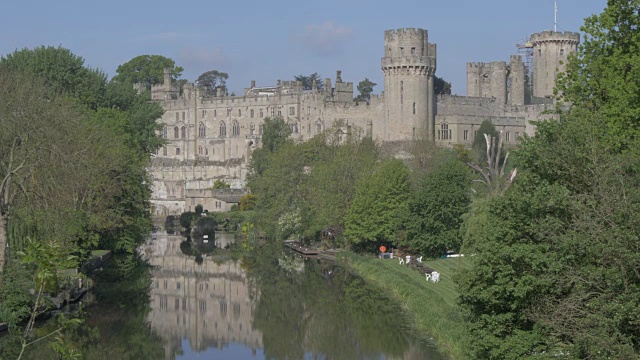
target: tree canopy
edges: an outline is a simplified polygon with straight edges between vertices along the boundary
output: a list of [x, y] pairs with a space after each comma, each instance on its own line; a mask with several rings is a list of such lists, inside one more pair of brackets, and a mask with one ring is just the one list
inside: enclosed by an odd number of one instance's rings
[[357, 97], [356, 98], [357, 101], [364, 101], [368, 102], [373, 91], [373, 86], [374, 88], [377, 84], [372, 82], [367, 78], [363, 79], [365, 80], [360, 81], [358, 85], [357, 84], [357, 89], [359, 93]]
[[176, 65], [174, 60], [160, 55], [140, 55], [119, 66], [116, 71], [117, 75], [112, 79], [115, 81], [132, 84], [136, 83], [140, 83], [145, 85], [148, 90], [153, 85], [162, 84], [164, 80], [164, 69], [167, 68], [171, 69], [172, 79], [177, 80], [182, 74], [183, 68]]
[[217, 91], [218, 87], [222, 89], [222, 93], [225, 94], [227, 90], [226, 85], [226, 81], [228, 78], [228, 74], [217, 70], [211, 70], [201, 74], [196, 80], [196, 84], [204, 89], [205, 89], [207, 96], [216, 96]]
[[451, 93], [451, 83], [446, 81], [442, 78], [435, 76], [434, 77], [434, 88], [435, 94], [443, 94], [450, 95]]
[[322, 81], [321, 80], [321, 76], [316, 72], [313, 73], [307, 76], [301, 74], [293, 77], [297, 81], [301, 81], [302, 83], [303, 90], [312, 90], [313, 88], [314, 83], [315, 83], [316, 89], [321, 89], [323, 85]]

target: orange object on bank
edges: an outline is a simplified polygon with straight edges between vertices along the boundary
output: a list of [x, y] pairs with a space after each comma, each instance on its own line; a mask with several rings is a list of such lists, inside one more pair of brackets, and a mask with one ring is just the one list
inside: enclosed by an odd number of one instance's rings
[[385, 253], [387, 249], [385, 246], [381, 246], [379, 249], [381, 253]]

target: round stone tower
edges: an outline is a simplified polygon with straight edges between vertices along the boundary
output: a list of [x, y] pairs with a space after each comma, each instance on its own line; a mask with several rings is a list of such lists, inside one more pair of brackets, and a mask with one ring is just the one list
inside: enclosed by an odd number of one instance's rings
[[531, 35], [530, 41], [533, 46], [534, 55], [533, 64], [534, 69], [533, 74], [533, 97], [552, 97], [558, 72], [564, 72], [569, 54], [576, 52], [580, 39], [579, 33], [571, 32], [565, 32], [545, 31]]
[[435, 122], [435, 109], [434, 76], [436, 69], [436, 45], [428, 42], [428, 30], [408, 28], [407, 29], [389, 30], [385, 31], [385, 55], [382, 59], [382, 68], [384, 75], [384, 101], [385, 105], [384, 140], [399, 140], [410, 139], [418, 135], [427, 134], [429, 138], [433, 139]]

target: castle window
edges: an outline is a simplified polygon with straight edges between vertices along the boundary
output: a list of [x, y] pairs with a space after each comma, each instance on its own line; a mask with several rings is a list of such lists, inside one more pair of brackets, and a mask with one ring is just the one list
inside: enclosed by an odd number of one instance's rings
[[241, 109], [238, 109], [238, 116], [241, 117], [242, 116], [241, 113]]
[[166, 156], [168, 155], [167, 147], [163, 147], [163, 155]]
[[186, 138], [186, 127], [184, 126], [182, 126], [181, 131], [181, 138]]
[[175, 120], [176, 122], [179, 121], [179, 112], [176, 112], [175, 116]]
[[262, 135], [263, 133], [263, 129], [264, 125], [263, 124], [259, 124], [259, 135]]
[[250, 117], [253, 118], [254, 118], [254, 111], [252, 108], [250, 111]]
[[218, 116], [217, 115], [217, 109], [214, 109], [214, 117]]
[[463, 134], [463, 138], [464, 140], [468, 140], [469, 130], [464, 130]]
[[282, 111], [280, 110], [278, 110], [277, 114], [279, 115], [277, 116], [282, 116]]
[[177, 150], [175, 151], [176, 153], [176, 155], [180, 155], [180, 148], [179, 147], [175, 149]]
[[518, 139], [520, 135], [519, 132], [515, 132], [515, 139], [517, 142], [517, 138]]
[[424, 47], [421, 47], [421, 56], [424, 56]]
[[538, 53], [540, 57], [541, 55], [541, 49], [538, 49]]
[[263, 109], [261, 109], [260, 108], [259, 113], [260, 118], [263, 118], [264, 116]]
[[309, 105], [307, 108], [307, 115], [310, 115], [311, 111], [311, 107]]
[[416, 53], [416, 49], [417, 48], [413, 47], [411, 49], [411, 55], [415, 55]]
[[317, 122], [316, 125], [316, 134], [320, 134], [322, 131], [322, 124], [319, 122]]
[[206, 137], [206, 128], [204, 124], [204, 123], [201, 122], [199, 126], [199, 137]]
[[400, 54], [403, 55], [404, 55], [404, 48], [402, 47], [400, 47]]
[[400, 88], [401, 96], [401, 104], [403, 104], [403, 92], [404, 88], [403, 85], [403, 81], [401, 81], [400, 86], [401, 84]]
[[508, 143], [510, 140], [510, 132], [507, 131], [505, 135], [505, 139]]
[[438, 133], [438, 139], [443, 140], [450, 140], [451, 138], [452, 132], [451, 134], [451, 129], [448, 128], [448, 124], [444, 123], [442, 123], [440, 129]]
[[230, 116], [231, 116], [232, 110], [233, 109], [227, 109], [227, 115]]
[[560, 55], [564, 55], [564, 49], [560, 49]]
[[178, 127], [174, 127], [174, 138], [179, 138], [179, 129]]
[[238, 122], [236, 121], [234, 121], [232, 127], [232, 134], [233, 136], [237, 136], [240, 135], [240, 126]]
[[295, 107], [289, 107], [289, 115], [295, 115]]
[[416, 112], [416, 104], [417, 103], [413, 102], [413, 113], [415, 116]]
[[202, 155], [203, 154], [203, 150], [202, 146], [198, 146], [198, 154]]
[[311, 133], [311, 125], [309, 122], [308, 127], [308, 131], [306, 132]]
[[168, 131], [167, 126], [163, 126], [162, 133], [162, 138], [166, 139], [168, 135]]
[[185, 112], [182, 112], [182, 120], [185, 121]]
[[219, 136], [222, 137], [226, 136], [226, 123], [223, 121], [221, 121], [219, 127]]
[[206, 114], [206, 110], [204, 108], [202, 111], [202, 117], [204, 118]]

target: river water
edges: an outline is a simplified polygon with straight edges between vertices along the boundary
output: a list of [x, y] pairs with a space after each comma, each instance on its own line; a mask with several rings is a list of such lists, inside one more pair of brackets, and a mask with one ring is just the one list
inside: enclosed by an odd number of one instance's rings
[[[301, 257], [279, 246], [267, 246], [254, 257], [243, 257], [228, 251], [217, 250], [200, 257], [184, 254], [185, 237], [156, 232], [151, 241], [143, 247], [142, 259], [118, 258], [98, 277], [92, 304], [86, 308], [86, 323], [67, 339], [80, 350], [87, 359], [429, 359], [444, 359], [429, 341], [414, 337], [408, 328], [406, 317], [383, 293], [334, 263]], [[216, 243], [222, 246], [233, 243], [233, 234], [217, 234]], [[199, 244], [211, 250], [210, 244]]]

